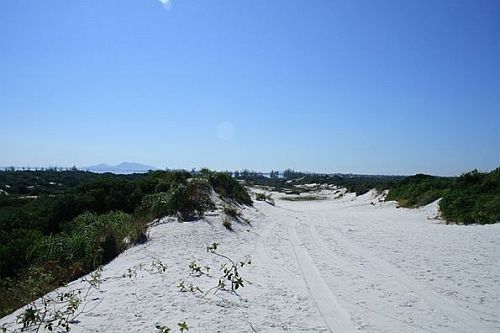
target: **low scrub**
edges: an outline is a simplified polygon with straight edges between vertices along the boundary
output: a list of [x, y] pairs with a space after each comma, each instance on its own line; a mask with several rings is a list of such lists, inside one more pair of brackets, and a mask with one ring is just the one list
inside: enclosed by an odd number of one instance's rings
[[255, 194], [257, 202], [258, 201], [263, 201], [268, 203], [272, 205], [275, 205], [274, 199], [272, 198], [271, 194], [268, 194], [260, 192], [256, 192]]
[[[146, 237], [147, 225], [141, 221], [136, 220], [126, 213], [120, 212], [112, 212], [100, 215], [95, 213], [88, 212], [78, 216], [66, 226], [63, 232], [53, 235], [42, 236], [36, 239], [25, 251], [28, 268], [19, 272], [16, 277], [6, 277], [0, 278], [0, 293], [4, 296], [0, 297], [0, 315], [4, 315], [68, 281], [75, 279], [111, 260], [130, 245], [144, 241]], [[37, 292], [33, 294], [33, 285], [36, 285]]]
[[399, 205], [403, 207], [417, 207], [426, 205], [444, 196], [444, 195], [452, 185], [453, 179], [449, 178], [437, 177], [421, 174], [417, 174], [417, 175], [409, 177], [392, 186], [385, 200], [394, 200], [398, 201]]
[[56, 235], [51, 235], [43, 238], [38, 242], [32, 246], [29, 252], [29, 257], [34, 264], [42, 264], [47, 261], [54, 262], [61, 266], [65, 266], [77, 263], [81, 265], [82, 271], [93, 269], [104, 263], [108, 262], [115, 257], [128, 246], [142, 239], [145, 231], [145, 226], [135, 223], [128, 214], [121, 212], [112, 212], [100, 215], [93, 213], [87, 212], [74, 219], [68, 226], [66, 231]]
[[231, 219], [227, 216], [225, 216], [224, 218], [223, 216], [222, 223], [223, 225], [227, 230], [232, 231], [233, 231], [232, 223]]
[[225, 201], [251, 205], [252, 201], [245, 188], [229, 175], [208, 170], [195, 174], [184, 170], [154, 171], [144, 174], [120, 175], [106, 174], [102, 175], [74, 170], [61, 172], [50, 170], [46, 171], [10, 171], [0, 172], [0, 187], [10, 195], [0, 195], [0, 296], [0, 317], [31, 301], [25, 281], [33, 281], [33, 269], [39, 269], [51, 274], [50, 283], [43, 279], [36, 281], [42, 291], [47, 292], [77, 277], [89, 272], [99, 265], [112, 259], [130, 244], [146, 241], [148, 222], [155, 218], [175, 214], [182, 219], [198, 218], [216, 206], [212, 201], [213, 188]]
[[220, 172], [214, 172], [204, 169], [200, 173], [202, 177], [206, 178], [210, 183], [214, 189], [220, 196], [229, 200], [232, 200], [240, 204], [247, 205], [252, 205], [252, 200], [245, 187], [229, 174]]
[[457, 223], [468, 224], [474, 223], [485, 224], [496, 223], [500, 222], [500, 168], [488, 173], [480, 173], [476, 170], [465, 174], [454, 180], [454, 186], [445, 193], [440, 203], [440, 209], [442, 217], [449, 221]]
[[139, 215], [146, 216], [153, 219], [158, 218], [172, 214], [173, 210], [171, 207], [170, 198], [170, 194], [166, 192], [156, 193], [147, 195], [143, 198], [142, 202], [138, 209]]
[[495, 223], [500, 222], [500, 167], [489, 173], [481, 173], [475, 170], [456, 178], [449, 178], [435, 177], [421, 174], [407, 178], [392, 186], [385, 200], [396, 200], [402, 207], [416, 207], [428, 204], [442, 197], [442, 199], [439, 204], [441, 215], [446, 221], [455, 223], [468, 224], [476, 223], [483, 224]]
[[237, 218], [241, 216], [241, 212], [236, 208], [230, 205], [225, 205], [223, 209], [223, 212], [224, 214], [233, 218]]
[[184, 293], [203, 294], [203, 298], [211, 293], [216, 294], [219, 292], [227, 292], [241, 298], [238, 292], [238, 288], [244, 288], [247, 280], [240, 275], [240, 271], [243, 267], [251, 264], [251, 260], [248, 257], [241, 261], [237, 261], [218, 251], [219, 243], [214, 242], [213, 244], [207, 247], [207, 252], [215, 255], [224, 261], [219, 269], [220, 273], [219, 278], [216, 278], [211, 274], [211, 267], [207, 265], [201, 265], [194, 261], [189, 264], [190, 271], [193, 277], [199, 277], [204, 276], [209, 278], [213, 278], [217, 281], [216, 285], [205, 291], [193, 284], [186, 285], [185, 281], [181, 281], [178, 286], [179, 291]]
[[200, 178], [195, 178], [184, 184], [178, 184], [170, 188], [169, 192], [163, 192], [146, 195], [143, 200], [138, 210], [142, 214], [151, 218], [159, 218], [165, 216], [177, 214], [181, 216], [185, 220], [202, 217], [206, 211], [214, 209], [215, 205], [211, 199], [211, 187], [207, 180]]

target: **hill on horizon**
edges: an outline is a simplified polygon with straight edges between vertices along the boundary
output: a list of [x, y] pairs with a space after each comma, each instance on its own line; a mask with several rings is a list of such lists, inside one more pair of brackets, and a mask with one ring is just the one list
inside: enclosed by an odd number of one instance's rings
[[81, 168], [84, 170], [98, 173], [102, 173], [109, 172], [122, 174], [129, 173], [140, 173], [147, 172], [150, 170], [158, 170], [159, 168], [152, 166], [139, 163], [135, 162], [123, 162], [117, 165], [111, 165], [103, 163], [95, 165]]

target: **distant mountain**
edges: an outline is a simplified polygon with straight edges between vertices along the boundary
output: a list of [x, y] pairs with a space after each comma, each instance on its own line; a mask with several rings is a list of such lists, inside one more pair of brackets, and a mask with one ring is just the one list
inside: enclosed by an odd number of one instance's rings
[[100, 164], [86, 167], [82, 168], [84, 170], [99, 173], [103, 173], [108, 172], [120, 174], [138, 173], [142, 173], [147, 172], [150, 170], [158, 170], [159, 168], [152, 166], [139, 163], [131, 162], [124, 162], [114, 166], [106, 164]]

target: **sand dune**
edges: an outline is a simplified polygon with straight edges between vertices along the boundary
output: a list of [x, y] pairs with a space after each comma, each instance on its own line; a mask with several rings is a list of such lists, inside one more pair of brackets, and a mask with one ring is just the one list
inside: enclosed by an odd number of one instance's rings
[[[358, 197], [350, 193], [336, 200], [332, 190], [324, 190], [319, 194], [327, 200], [303, 201], [285, 201], [279, 199], [282, 194], [275, 194], [276, 206], [257, 201], [254, 208], [244, 208], [243, 215], [251, 224], [233, 222], [234, 233], [223, 228], [219, 212], [211, 214], [201, 221], [182, 223], [167, 218], [151, 228], [151, 241], [128, 250], [104, 267], [101, 291], [92, 294], [85, 311], [72, 326], [72, 332], [88, 332], [155, 331], [155, 324], [160, 323], [176, 329], [176, 323], [186, 321], [191, 332], [490, 332], [500, 331], [499, 299], [500, 273], [500, 225], [470, 226], [445, 225], [436, 219], [438, 205], [434, 204], [418, 209], [397, 208], [394, 203], [380, 202], [373, 191]], [[220, 243], [219, 251], [237, 260], [251, 258], [251, 264], [240, 269], [246, 286], [238, 291], [241, 297], [226, 292], [210, 293], [206, 295], [180, 292], [177, 284], [195, 285], [205, 292], [217, 283], [218, 269], [224, 260], [207, 252], [206, 247], [214, 242]], [[188, 266], [192, 261], [211, 266], [210, 276], [193, 277]], [[0, 323], [11, 329], [19, 311], [2, 319]], [[156, 261], [168, 266], [163, 274], [149, 269]], [[84, 282], [75, 281], [68, 288], [84, 288]], [[122, 276], [133, 270], [132, 276]]]

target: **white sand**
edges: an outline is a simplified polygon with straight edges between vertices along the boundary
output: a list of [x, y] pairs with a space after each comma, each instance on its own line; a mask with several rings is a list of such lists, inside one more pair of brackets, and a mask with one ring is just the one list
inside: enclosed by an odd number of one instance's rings
[[[193, 332], [500, 332], [500, 225], [478, 226], [445, 225], [433, 218], [437, 211], [436, 204], [414, 210], [399, 208], [393, 203], [379, 203], [372, 192], [356, 198], [351, 194], [333, 200], [333, 191], [322, 190], [329, 200], [298, 202], [278, 200], [283, 194], [275, 194], [276, 207], [257, 201], [254, 208], [245, 209], [244, 216], [250, 220], [252, 225], [233, 223], [235, 232], [227, 231], [222, 225], [220, 216], [213, 214], [202, 221], [187, 223], [169, 222], [152, 227], [150, 242], [130, 249], [104, 267], [102, 290], [88, 306], [101, 302], [95, 309], [78, 317], [79, 323], [72, 325], [72, 332], [155, 332], [155, 323], [160, 322], [176, 329], [176, 322], [185, 321]], [[220, 260], [206, 252], [206, 246], [215, 241], [221, 243], [220, 251], [237, 259], [251, 257], [252, 265], [241, 269], [241, 275], [249, 281], [240, 292], [242, 299], [225, 292], [203, 297], [177, 291], [180, 280], [195, 284], [204, 290], [217, 283], [215, 278], [190, 276], [189, 263], [194, 260], [212, 266], [212, 275], [216, 275]], [[169, 267], [164, 274], [151, 274], [145, 269], [137, 271], [137, 278], [121, 278], [129, 267], [150, 263], [157, 258]], [[19, 311], [0, 320], [0, 325], [6, 323], [10, 327]], [[68, 287], [77, 288], [84, 284], [76, 280]]]

